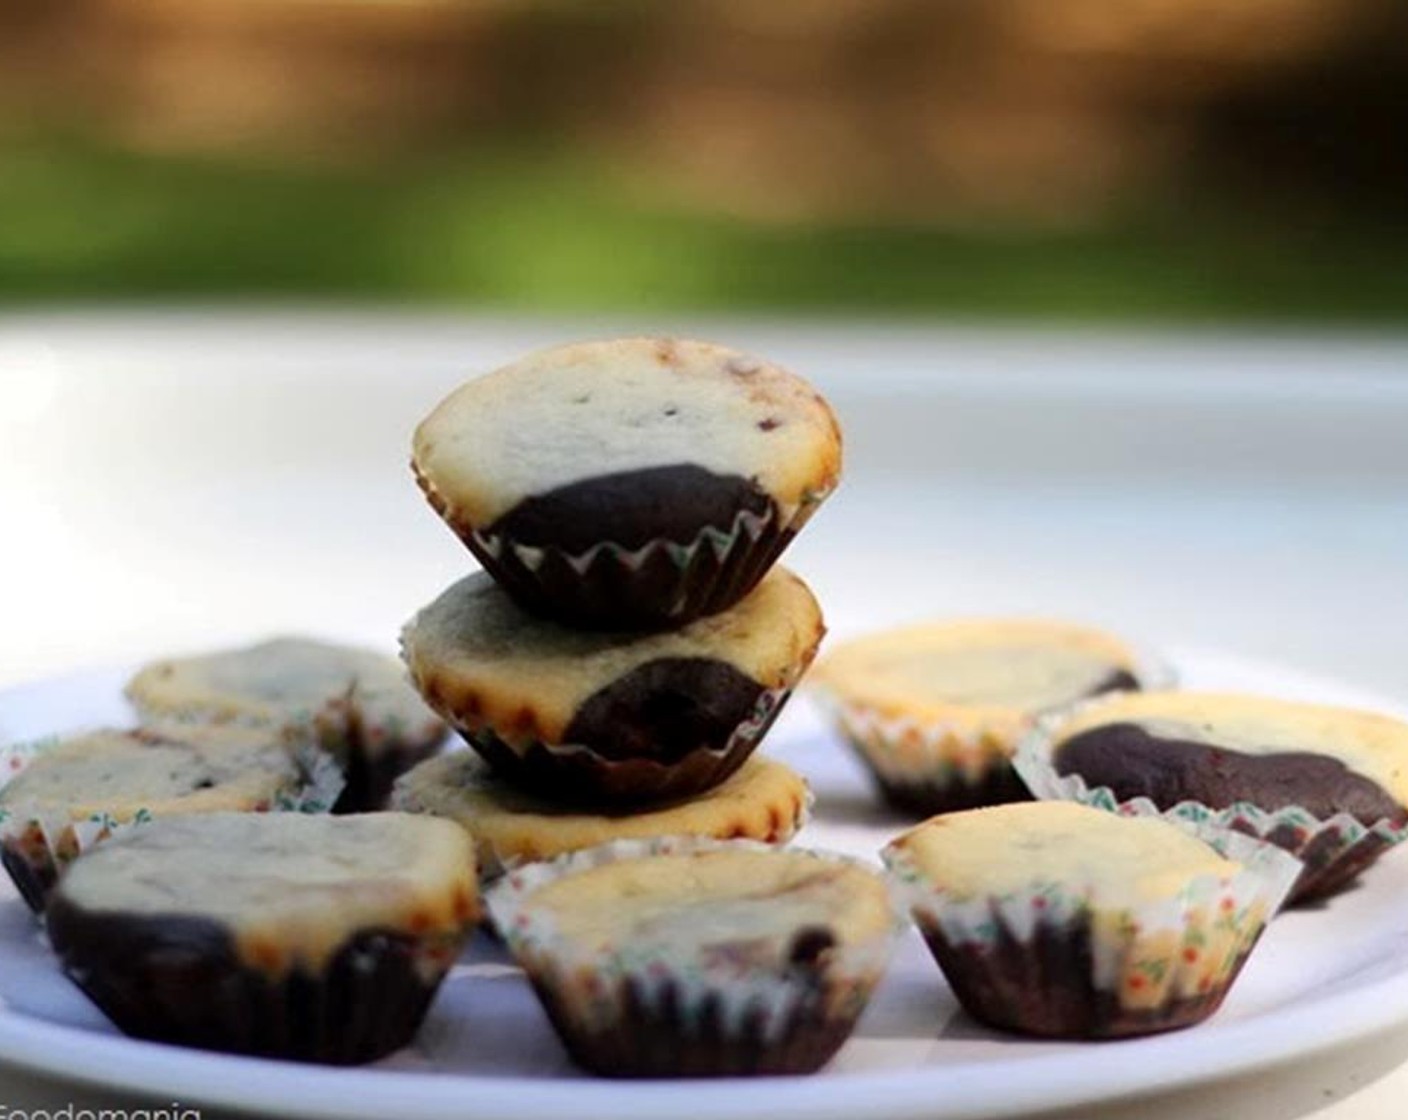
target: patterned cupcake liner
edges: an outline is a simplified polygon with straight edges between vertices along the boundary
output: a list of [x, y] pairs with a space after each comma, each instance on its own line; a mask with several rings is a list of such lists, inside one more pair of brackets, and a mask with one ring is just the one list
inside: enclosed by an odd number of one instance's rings
[[[37, 915], [42, 913], [49, 893], [68, 864], [94, 845], [155, 819], [150, 809], [139, 807], [130, 812], [96, 811], [77, 821], [62, 808], [15, 805], [0, 809], [0, 859], [27, 904]], [[317, 813], [329, 811], [343, 789], [344, 777], [339, 765], [324, 751], [308, 742], [293, 748], [303, 782], [298, 789], [277, 795], [267, 810]], [[4, 788], [43, 753], [61, 741], [52, 737], [41, 740], [0, 745], [0, 789]]]
[[[541, 887], [565, 875], [622, 860], [654, 855], [736, 850], [768, 851], [770, 846], [749, 841], [714, 841], [691, 837], [664, 837], [648, 841], [616, 841], [515, 870], [489, 891], [488, 904], [496, 924], [532, 984], [567, 1051], [578, 1064], [596, 1074], [615, 1077], [701, 1077], [814, 1072], [830, 1060], [852, 1032], [886, 966], [902, 922], [898, 918], [881, 934], [799, 963], [787, 971], [746, 970], [698, 960], [667, 947], [617, 946], [602, 951], [561, 936], [550, 917], [533, 909], [532, 896]], [[832, 854], [794, 849], [793, 854], [875, 870], [858, 861]]]
[[[1003, 719], [924, 721], [904, 716], [886, 716], [862, 704], [851, 702], [824, 685], [813, 685], [812, 694], [866, 768], [885, 800], [897, 809], [917, 817], [1032, 799], [1027, 787], [1012, 765], [1014, 749], [1036, 720], [1015, 714]], [[1169, 664], [1141, 652], [1132, 671], [1142, 689], [1172, 687], [1175, 675]]]
[[795, 507], [772, 506], [762, 514], [740, 511], [727, 531], [708, 526], [686, 544], [659, 538], [633, 549], [606, 540], [578, 552], [553, 547], [523, 545], [506, 534], [486, 531], [458, 515], [413, 464], [419, 485], [434, 508], [501, 587], [528, 611], [573, 627], [604, 630], [653, 630], [678, 628], [699, 617], [724, 611], [742, 599], [763, 577], [832, 490], [809, 491]]
[[1013, 765], [1034, 795], [1040, 800], [1069, 800], [1128, 816], [1156, 816], [1172, 821], [1223, 828], [1272, 844], [1297, 858], [1304, 866], [1288, 901], [1292, 905], [1328, 896], [1344, 888], [1385, 852], [1408, 837], [1408, 824], [1396, 824], [1387, 818], [1367, 825], [1345, 812], [1324, 819], [1295, 804], [1270, 811], [1243, 800], [1218, 809], [1190, 799], [1166, 808], [1143, 796], [1122, 800], [1107, 786], [1089, 786], [1080, 774], [1059, 774], [1054, 765], [1055, 736], [1061, 724], [1085, 708], [1086, 704], [1040, 721], [1018, 746]]
[[1207, 823], [1181, 825], [1242, 867], [1228, 879], [1211, 874], [1194, 877], [1173, 893], [1154, 899], [1105, 903], [1072, 885], [1048, 881], [1008, 895], [959, 899], [934, 885], [903, 848], [891, 845], [881, 853], [896, 886], [959, 1002], [972, 1017], [1002, 1030], [1060, 1038], [1112, 1038], [1154, 1033], [1192, 1025], [1217, 1011], [1265, 927], [1283, 903], [1300, 871], [1300, 862], [1277, 847]]
[[551, 744], [539, 739], [513, 744], [498, 735], [493, 728], [463, 726], [447, 713], [453, 727], [493, 768], [518, 785], [546, 797], [569, 803], [627, 805], [683, 799], [715, 787], [734, 773], [760, 744], [792, 693], [791, 685], [761, 692], [749, 717], [735, 728], [723, 746], [716, 749], [698, 748], [669, 763], [646, 757], [609, 759], [589, 746], [578, 744]]
[[343, 1065], [365, 1063], [387, 1055], [412, 1041], [442, 980], [457, 958], [468, 932], [414, 935], [391, 929], [364, 930], [351, 937], [316, 971], [297, 965], [276, 976], [242, 962], [221, 926], [195, 919], [85, 914], [59, 896], [50, 911], [49, 933], [64, 971], [115, 1025], [129, 1036], [197, 1048], [307, 1062]]

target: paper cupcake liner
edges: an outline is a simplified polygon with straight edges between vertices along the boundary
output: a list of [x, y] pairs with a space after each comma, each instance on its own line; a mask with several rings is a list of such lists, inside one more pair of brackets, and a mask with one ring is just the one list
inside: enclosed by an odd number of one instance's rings
[[1325, 897], [1345, 887], [1386, 851], [1408, 837], [1408, 824], [1396, 824], [1387, 818], [1367, 825], [1345, 812], [1324, 819], [1295, 804], [1271, 811], [1242, 800], [1218, 809], [1190, 799], [1163, 809], [1146, 796], [1122, 800], [1107, 786], [1090, 787], [1079, 774], [1060, 775], [1054, 765], [1054, 735], [1061, 722], [1080, 709], [1074, 709], [1040, 722], [1020, 743], [1013, 764], [1034, 795], [1040, 800], [1069, 800], [1129, 816], [1155, 816], [1170, 820], [1231, 830], [1270, 843], [1296, 857], [1304, 867], [1290, 895], [1289, 905]]
[[609, 759], [585, 744], [551, 744], [539, 739], [512, 745], [489, 727], [463, 727], [450, 716], [453, 727], [494, 769], [523, 788], [559, 801], [619, 805], [666, 801], [695, 795], [722, 783], [741, 766], [761, 742], [791, 695], [791, 686], [762, 691], [749, 717], [737, 726], [720, 749], [696, 749], [668, 763], [652, 758]]
[[405, 1046], [416, 1033], [438, 988], [463, 945], [464, 937], [441, 934], [418, 936], [391, 930], [366, 930], [348, 939], [316, 973], [296, 967], [276, 977], [240, 961], [221, 927], [198, 920], [89, 917], [67, 905], [61, 894], [50, 912], [49, 933], [65, 972], [119, 1029], [134, 1037], [197, 1048], [299, 1061], [345, 1065], [372, 1061]]
[[[1032, 798], [1026, 785], [1013, 768], [1013, 750], [1036, 721], [1015, 714], [1000, 720], [923, 721], [903, 716], [887, 716], [847, 699], [825, 685], [814, 685], [812, 694], [865, 767], [886, 801], [907, 814], [921, 817]], [[1165, 662], [1141, 652], [1131, 670], [1143, 690], [1173, 685], [1174, 672]]]
[[[42, 913], [48, 895], [65, 868], [91, 846], [154, 820], [151, 810], [140, 807], [121, 816], [109, 811], [97, 811], [78, 821], [63, 809], [16, 805], [0, 809], [0, 859], [26, 902], [36, 914]], [[307, 742], [293, 749], [304, 782], [298, 790], [278, 795], [267, 808], [275, 811], [328, 812], [342, 791], [345, 777], [336, 762], [322, 749]], [[52, 737], [42, 740], [0, 745], [0, 790], [6, 787], [38, 756], [61, 741]]]
[[784, 509], [772, 504], [763, 515], [741, 510], [727, 531], [709, 527], [684, 544], [657, 537], [634, 550], [606, 540], [579, 552], [552, 547], [524, 545], [505, 534], [480, 529], [455, 514], [418, 469], [415, 475], [430, 502], [498, 584], [524, 608], [536, 614], [577, 628], [611, 630], [676, 629], [699, 617], [721, 612], [742, 599], [763, 577], [831, 491], [809, 492], [797, 506]]
[[[549, 917], [534, 911], [530, 898], [538, 888], [562, 876], [624, 859], [719, 850], [767, 850], [769, 846], [741, 840], [724, 842], [685, 837], [666, 837], [648, 841], [617, 841], [516, 870], [489, 891], [488, 903], [496, 924], [530, 980], [566, 1049], [578, 1064], [597, 1074], [618, 1077], [728, 1076], [812, 1072], [825, 1064], [848, 1038], [886, 966], [900, 922], [874, 938], [827, 953], [813, 964], [782, 972], [744, 974], [661, 948], [652, 952], [627, 945], [608, 952], [595, 951], [560, 935]], [[827, 853], [804, 852], [813, 858], [865, 867], [860, 862]]]
[[973, 1018], [1003, 1030], [1060, 1038], [1109, 1038], [1154, 1033], [1193, 1025], [1217, 1010], [1270, 919], [1281, 906], [1300, 870], [1300, 863], [1279, 848], [1206, 824], [1182, 825], [1243, 868], [1229, 879], [1207, 874], [1190, 879], [1178, 892], [1157, 899], [1106, 906], [1063, 884], [1046, 882], [1008, 895], [958, 899], [933, 885], [902, 848], [888, 846], [881, 854], [918, 927], [960, 1003]]

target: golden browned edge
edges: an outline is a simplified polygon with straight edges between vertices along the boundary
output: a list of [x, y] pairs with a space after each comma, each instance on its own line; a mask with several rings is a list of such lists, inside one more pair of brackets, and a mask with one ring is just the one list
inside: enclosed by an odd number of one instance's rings
[[[452, 679], [451, 675], [426, 666], [408, 649], [403, 632], [402, 654], [413, 683], [426, 704], [454, 727], [475, 731], [491, 727], [501, 738], [511, 743], [538, 741], [552, 745], [561, 745], [561, 728], [548, 726], [534, 708], [531, 698], [521, 704], [509, 721], [490, 721], [483, 714], [488, 694], [467, 681]], [[827, 632], [823, 616], [817, 603], [815, 630], [809, 642], [804, 639], [803, 649], [777, 671], [773, 679], [757, 681], [766, 689], [793, 688], [811, 665]], [[801, 580], [788, 571], [790, 578]]]

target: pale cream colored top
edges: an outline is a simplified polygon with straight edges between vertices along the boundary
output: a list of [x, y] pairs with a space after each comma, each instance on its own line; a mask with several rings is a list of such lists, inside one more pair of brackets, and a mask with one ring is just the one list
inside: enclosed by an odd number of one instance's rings
[[505, 739], [537, 738], [557, 743], [581, 704], [595, 692], [642, 665], [661, 658], [707, 658], [724, 661], [766, 688], [790, 687], [808, 663], [824, 632], [820, 610], [808, 587], [788, 570], [776, 565], [749, 595], [727, 611], [696, 620], [677, 630], [638, 635], [582, 631], [567, 628], [524, 612], [485, 573], [476, 573], [455, 584], [409, 623], [402, 634], [403, 656], [421, 693], [440, 711], [468, 727], [491, 726]]
[[371, 754], [398, 743], [431, 743], [444, 736], [444, 726], [425, 706], [405, 679], [404, 669], [396, 659], [370, 650], [296, 637], [281, 637], [246, 647], [156, 661], [142, 668], [127, 686], [127, 695], [144, 714], [158, 718], [176, 716], [209, 720], [294, 727], [310, 724], [329, 738], [357, 737], [359, 747]]
[[1054, 740], [1055, 746], [1093, 727], [1122, 722], [1136, 723], [1159, 737], [1190, 740], [1249, 754], [1308, 752], [1335, 757], [1372, 780], [1404, 804], [1408, 804], [1408, 723], [1388, 716], [1335, 707], [1314, 705], [1246, 695], [1191, 692], [1155, 692], [1117, 696], [1099, 701], [1061, 725]]
[[394, 808], [430, 813], [455, 821], [477, 840], [481, 868], [488, 874], [497, 873], [504, 865], [548, 859], [616, 839], [646, 839], [663, 836], [692, 835], [722, 839], [743, 838], [782, 843], [790, 839], [800, 826], [809, 795], [805, 780], [785, 764], [755, 755], [724, 782], [686, 801], [623, 812], [593, 812], [579, 806], [561, 805], [530, 794], [492, 776], [489, 766], [470, 751], [455, 751], [422, 763], [398, 780], [391, 799]]
[[209, 919], [229, 929], [242, 961], [276, 974], [297, 960], [315, 971], [352, 936], [365, 930], [386, 929], [414, 934], [456, 933], [476, 919], [479, 912], [473, 846], [463, 831], [447, 821], [395, 812], [339, 816], [280, 813], [272, 814], [217, 814], [161, 820], [97, 847], [75, 863], [59, 885], [62, 896], [82, 910]]
[[1117, 639], [1102, 632], [1063, 622], [1019, 619], [967, 619], [910, 627], [873, 634], [835, 646], [817, 666], [811, 679], [849, 703], [860, 705], [883, 715], [929, 721], [990, 721], [1007, 716], [1027, 716], [1083, 697], [1118, 670], [1134, 671], [1135, 652]]
[[294, 793], [304, 780], [292, 752], [273, 731], [247, 728], [180, 725], [148, 728], [136, 732], [109, 730], [90, 733], [59, 742], [36, 757], [0, 794], [0, 807], [66, 813], [71, 820], [81, 820], [102, 811], [123, 822], [143, 808], [156, 815], [268, 808], [280, 793]]
[[562, 876], [535, 890], [524, 902], [525, 911], [549, 915], [558, 934], [579, 944], [607, 951], [627, 947], [641, 952], [657, 946], [673, 955], [753, 966], [778, 967], [786, 964], [798, 934], [824, 930], [843, 947], [883, 934], [893, 922], [888, 892], [879, 876], [860, 867], [778, 849], [770, 851], [727, 851], [631, 858]]
[[640, 469], [689, 463], [718, 474], [753, 479], [785, 509], [800, 504], [808, 493], [830, 490], [839, 478], [842, 457], [839, 429], [830, 408], [808, 383], [779, 367], [722, 346], [688, 340], [629, 338], [571, 344], [540, 351], [458, 388], [419, 425], [413, 442], [413, 461], [423, 478], [446, 503], [449, 516], [482, 528], [492, 523], [526, 499], [590, 477]]
[[1207, 874], [1230, 879], [1242, 865], [1226, 860], [1198, 838], [1159, 818], [1130, 818], [1071, 802], [1051, 801], [1004, 805], [936, 816], [902, 835], [895, 844], [932, 883], [959, 899], [1013, 894], [1043, 883], [1057, 883], [1098, 903], [1114, 904], [1168, 896], [1194, 877]]

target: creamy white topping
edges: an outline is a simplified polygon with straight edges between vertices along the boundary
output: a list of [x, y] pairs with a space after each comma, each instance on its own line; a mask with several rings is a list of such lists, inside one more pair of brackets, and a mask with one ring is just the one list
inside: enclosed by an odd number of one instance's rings
[[1035, 620], [974, 619], [876, 633], [836, 647], [817, 668], [816, 679], [847, 700], [893, 715], [909, 715], [919, 718], [962, 718], [963, 709], [1026, 716], [1071, 702], [1103, 686], [1116, 672], [1132, 670], [1135, 655], [1109, 635], [1068, 624]]
[[562, 876], [538, 889], [525, 901], [525, 909], [549, 914], [558, 933], [588, 947], [606, 951], [623, 947], [635, 952], [693, 956], [712, 964], [774, 967], [788, 963], [804, 934], [823, 933], [839, 944], [853, 943], [885, 931], [891, 920], [888, 893], [878, 876], [852, 865], [820, 860], [803, 854], [776, 850], [715, 852], [630, 859]]
[[403, 668], [395, 659], [373, 651], [302, 638], [283, 637], [247, 647], [155, 662], [143, 668], [128, 685], [128, 696], [147, 714], [290, 726], [313, 723], [328, 739], [372, 753], [401, 742], [428, 743], [443, 737], [444, 729], [406, 681]]
[[797, 505], [808, 492], [833, 487], [840, 470], [840, 436], [831, 410], [805, 381], [762, 360], [712, 344], [680, 340], [633, 338], [561, 346], [539, 352], [461, 387], [440, 404], [415, 432], [414, 457], [419, 470], [457, 515], [483, 528], [526, 499], [590, 477], [652, 467], [691, 464], [721, 475], [752, 479], [784, 507]]
[[384, 929], [418, 934], [459, 931], [478, 914], [473, 848], [463, 830], [437, 818], [396, 813], [337, 816], [280, 813], [276, 814], [211, 814], [162, 820], [96, 847], [73, 865], [58, 888], [65, 899], [84, 910], [148, 916], [167, 915], [207, 919], [228, 929], [242, 957], [252, 965], [276, 972], [296, 961], [316, 968], [347, 939], [361, 931]]
[[937, 816], [903, 835], [896, 843], [933, 883], [959, 899], [1012, 894], [1043, 884], [1057, 884], [1096, 903], [1112, 905], [1173, 894], [1191, 877], [1206, 874], [1230, 878], [1241, 866], [1223, 859], [1209, 846], [1175, 826], [1158, 818], [1130, 818], [1073, 803], [1054, 801], [1005, 805]]
[[100, 731], [63, 741], [43, 752], [0, 792], [0, 806], [46, 811], [60, 810], [77, 820], [101, 811], [123, 820], [142, 808], [155, 814], [265, 808], [281, 793], [294, 791], [304, 779], [293, 755], [273, 731], [256, 729], [176, 726], [138, 731]]

